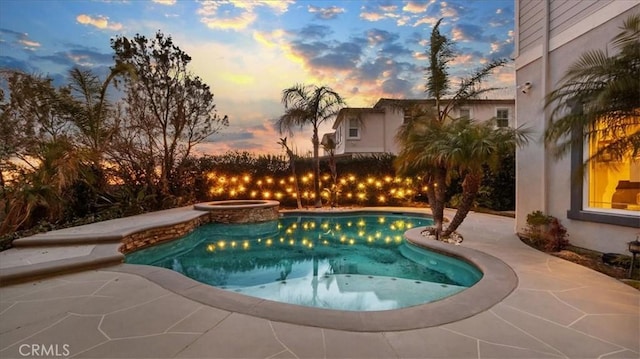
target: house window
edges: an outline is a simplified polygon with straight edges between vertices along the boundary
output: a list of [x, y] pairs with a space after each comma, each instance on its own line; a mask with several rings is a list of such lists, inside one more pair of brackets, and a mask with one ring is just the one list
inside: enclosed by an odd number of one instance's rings
[[354, 118], [351, 118], [350, 120], [349, 118], [348, 136], [346, 136], [350, 139], [359, 139], [360, 137], [360, 125], [358, 120]]
[[471, 110], [467, 108], [463, 108], [459, 110], [459, 117], [461, 118], [465, 118], [470, 119], [471, 117]]
[[509, 125], [509, 109], [505, 108], [498, 108], [496, 111], [496, 123], [497, 127], [508, 127]]
[[[590, 162], [587, 180], [587, 208], [597, 210], [613, 210], [640, 211], [640, 156], [633, 157], [631, 153], [620, 155], [605, 152]], [[610, 142], [608, 138], [599, 133], [589, 142], [588, 151], [590, 157], [594, 155]], [[640, 125], [635, 131], [640, 129]]]
[[410, 110], [406, 109], [405, 109], [403, 113], [403, 124], [405, 124], [409, 122], [411, 120], [412, 116], [412, 112]]
[[[583, 163], [586, 156], [591, 156], [604, 146], [609, 139], [596, 134], [583, 149], [578, 146], [572, 146], [571, 155], [571, 167], [574, 184], [571, 188], [571, 207], [566, 216], [571, 219], [639, 228], [640, 224], [640, 158], [629, 153], [618, 156], [612, 153], [602, 155], [590, 162], [585, 176], [581, 176]], [[579, 130], [573, 134], [574, 140], [579, 141], [582, 136]], [[637, 128], [628, 130], [632, 133], [639, 129]]]

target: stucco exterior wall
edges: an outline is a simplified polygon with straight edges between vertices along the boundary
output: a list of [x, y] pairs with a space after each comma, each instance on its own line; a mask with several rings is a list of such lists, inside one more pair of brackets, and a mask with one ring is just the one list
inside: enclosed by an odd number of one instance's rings
[[[519, 91], [516, 96], [516, 126], [523, 126], [532, 132], [532, 140], [525, 148], [516, 151], [516, 227], [518, 231], [526, 226], [526, 214], [536, 210], [541, 210], [546, 212], [545, 197], [546, 176], [545, 171], [545, 151], [541, 139], [544, 128], [544, 116], [541, 102], [544, 95], [543, 89], [540, 85], [533, 87], [526, 95]], [[540, 74], [542, 70], [542, 60], [540, 59], [517, 71], [516, 83], [523, 83], [528, 81], [540, 84]]]
[[[540, 140], [546, 126], [546, 118], [544, 110], [544, 95], [554, 89], [570, 65], [577, 59], [578, 55], [590, 49], [612, 49], [610, 45], [611, 39], [618, 33], [623, 21], [632, 13], [640, 13], [640, 5], [622, 0], [611, 2], [606, 1], [592, 6], [579, 6], [574, 8], [575, 14], [558, 14], [553, 11], [572, 11], [561, 6], [554, 0], [549, 5], [551, 19], [558, 19], [563, 16], [570, 20], [570, 24], [564, 25], [554, 23], [553, 32], [548, 35], [548, 63], [545, 67], [542, 42], [547, 38], [544, 33], [539, 40], [539, 46], [527, 43], [527, 50], [520, 48], [516, 62], [516, 83], [519, 85], [529, 81], [534, 85], [527, 95], [518, 91], [516, 99], [516, 126], [525, 124], [534, 130], [535, 141], [528, 146], [517, 151], [516, 170], [516, 231], [521, 231], [526, 225], [526, 216], [533, 211], [541, 210], [560, 219], [562, 224], [567, 227], [570, 242], [575, 245], [604, 252], [627, 253], [627, 242], [634, 240], [639, 228], [569, 219], [567, 213], [571, 206], [571, 190], [578, 184], [572, 179], [571, 160], [569, 154], [557, 160]], [[519, 28], [520, 34], [531, 32], [527, 29]], [[527, 0], [519, 2], [521, 12]], [[599, 24], [593, 21], [599, 18]]]
[[464, 105], [462, 108], [469, 108], [471, 111], [471, 118], [478, 121], [485, 121], [490, 119], [496, 117], [498, 109], [508, 109], [509, 113], [509, 126], [514, 128], [515, 122], [515, 103], [506, 104], [508, 103], [497, 103], [477, 104]]
[[372, 113], [366, 115], [366, 119], [363, 118], [363, 122], [360, 127], [360, 139], [351, 139], [345, 136], [345, 145], [344, 152], [336, 152], [339, 153], [374, 153], [385, 152], [385, 118], [383, 113]]
[[[398, 130], [404, 121], [404, 110], [391, 106], [383, 106], [381, 112], [370, 112], [364, 111], [360, 113], [362, 122], [359, 139], [351, 139], [347, 137], [349, 114], [343, 117], [334, 125], [336, 144], [336, 154], [347, 154], [360, 153], [364, 154], [379, 153], [391, 153], [396, 154], [400, 151], [395, 139]], [[469, 108], [473, 118], [479, 121], [484, 121], [497, 116], [497, 109], [509, 109], [509, 126], [515, 126], [515, 105], [513, 100], [483, 100], [483, 103], [468, 103], [462, 108]], [[451, 116], [459, 116], [458, 112], [454, 111]]]

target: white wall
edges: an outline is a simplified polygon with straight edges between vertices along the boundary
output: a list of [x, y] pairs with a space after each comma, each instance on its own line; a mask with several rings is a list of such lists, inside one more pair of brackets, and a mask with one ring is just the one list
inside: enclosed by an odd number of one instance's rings
[[[385, 146], [385, 135], [384, 131], [385, 125], [385, 118], [383, 113], [367, 113], [363, 115], [363, 120], [360, 126], [360, 139], [350, 139], [347, 137], [348, 131], [345, 131], [345, 149], [343, 153], [361, 153], [384, 152]], [[342, 121], [343, 123], [347, 123], [349, 121]]]
[[[517, 151], [516, 176], [516, 231], [520, 231], [526, 224], [526, 214], [536, 210], [541, 210], [560, 219], [562, 224], [567, 227], [571, 244], [604, 252], [628, 253], [626, 243], [635, 239], [638, 228], [568, 219], [567, 214], [571, 204], [570, 199], [571, 188], [576, 185], [571, 179], [571, 161], [569, 155], [556, 160], [539, 140], [545, 128], [544, 99], [545, 92], [554, 89], [570, 64], [582, 53], [590, 49], [605, 49], [612, 39], [619, 31], [619, 27], [629, 14], [640, 12], [640, 5], [622, 0], [592, 7], [585, 11], [584, 6], [575, 9], [582, 11], [582, 20], [571, 17], [571, 27], [565, 27], [567, 31], [559, 32], [557, 26], [553, 35], [549, 40], [549, 64], [546, 79], [542, 55], [542, 44], [527, 44], [527, 50], [520, 49], [516, 63], [516, 83], [520, 84], [529, 81], [534, 85], [528, 94], [517, 93], [516, 104], [516, 126], [526, 124], [535, 130], [537, 141], [522, 149]], [[532, 32], [520, 23], [520, 34]], [[519, 6], [521, 10], [527, 0], [521, 0]], [[549, 8], [554, 9], [559, 8], [555, 2]], [[552, 13], [551, 17], [556, 19], [556, 14]], [[545, 90], [545, 80], [548, 85]]]

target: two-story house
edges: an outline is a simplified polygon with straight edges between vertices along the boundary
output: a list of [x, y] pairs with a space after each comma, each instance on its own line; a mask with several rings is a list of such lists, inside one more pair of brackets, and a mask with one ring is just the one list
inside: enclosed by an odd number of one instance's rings
[[[390, 153], [397, 154], [399, 150], [394, 138], [399, 128], [405, 121], [409, 110], [415, 106], [435, 106], [434, 100], [405, 99], [388, 99], [382, 98], [371, 108], [343, 108], [338, 114], [333, 126], [334, 133], [324, 135], [331, 136], [335, 144], [335, 155], [356, 154], [363, 155], [381, 153]], [[467, 101], [462, 107], [454, 109], [452, 116], [457, 117], [467, 117], [482, 121], [495, 118], [498, 126], [514, 126], [515, 103], [513, 99], [479, 99]]]
[[[571, 153], [559, 159], [555, 158], [550, 147], [537, 141], [517, 151], [516, 164], [516, 231], [521, 231], [526, 225], [527, 214], [539, 210], [556, 217], [567, 227], [570, 241], [576, 245], [604, 252], [628, 253], [626, 243], [636, 238], [640, 224], [640, 158], [632, 158], [631, 154], [615, 165], [594, 162], [580, 175], [584, 157], [598, 145], [598, 140], [572, 147]], [[550, 111], [544, 107], [545, 95], [554, 90], [568, 69], [577, 59], [580, 54], [593, 49], [612, 51], [611, 41], [629, 15], [640, 13], [639, 1], [618, 0], [614, 1], [516, 0], [516, 55], [515, 59], [517, 91], [516, 104], [516, 124], [532, 128], [540, 139], [548, 126]]]

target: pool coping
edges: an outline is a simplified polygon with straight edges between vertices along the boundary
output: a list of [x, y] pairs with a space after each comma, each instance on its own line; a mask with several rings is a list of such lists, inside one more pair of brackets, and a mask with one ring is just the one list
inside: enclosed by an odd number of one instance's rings
[[[406, 239], [418, 246], [463, 260], [479, 268], [483, 273], [483, 277], [474, 285], [452, 296], [436, 301], [420, 305], [392, 310], [376, 311], [350, 311], [316, 308], [278, 302], [231, 292], [201, 283], [169, 269], [144, 265], [127, 264], [105, 269], [139, 275], [175, 293], [206, 305], [221, 309], [276, 321], [316, 327], [363, 332], [400, 331], [432, 327], [465, 319], [489, 309], [504, 299], [517, 287], [518, 279], [513, 269], [501, 260], [483, 252], [462, 246], [454, 245], [428, 239], [421, 235], [422, 227], [407, 230], [404, 235]], [[409, 215], [424, 214], [424, 210], [420, 212], [403, 210], [350, 209], [337, 211], [333, 210], [305, 211], [296, 210], [280, 211], [289, 214], [299, 213], [304, 215], [323, 214], [344, 214], [380, 212], [385, 213], [401, 213]]]
[[260, 208], [278, 207], [280, 203], [279, 201], [269, 200], [224, 200], [222, 201], [215, 201], [205, 202], [194, 204], [194, 209], [203, 211], [222, 210], [249, 209]]

